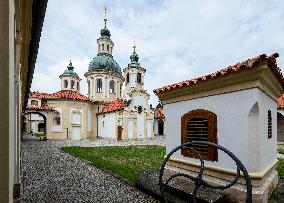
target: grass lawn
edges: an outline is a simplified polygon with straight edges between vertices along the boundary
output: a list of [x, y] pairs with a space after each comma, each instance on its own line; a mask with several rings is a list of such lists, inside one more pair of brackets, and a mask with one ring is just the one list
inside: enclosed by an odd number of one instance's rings
[[276, 170], [278, 171], [279, 177], [284, 178], [284, 159], [280, 159], [279, 157], [278, 161], [279, 160]]
[[161, 165], [163, 161], [166, 152], [165, 147], [160, 146], [148, 145], [142, 145], [138, 146], [118, 146], [96, 147], [62, 147], [63, 151], [75, 155], [92, 162], [97, 167], [109, 170], [115, 173], [132, 182], [136, 182], [138, 175], [142, 172], [149, 169], [158, 169]]

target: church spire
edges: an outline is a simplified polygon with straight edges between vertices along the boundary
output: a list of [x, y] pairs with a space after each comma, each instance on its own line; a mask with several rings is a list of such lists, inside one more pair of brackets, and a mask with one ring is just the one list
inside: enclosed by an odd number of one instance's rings
[[130, 57], [131, 61], [130, 66], [139, 66], [138, 59], [139, 61], [139, 57], [137, 53], [136, 52], [136, 45], [135, 36], [133, 36], [134, 40], [133, 41], [133, 52], [131, 56]]
[[107, 18], [107, 9], [105, 4], [104, 13], [104, 21], [105, 25], [103, 29], [102, 28], [100, 33], [102, 37], [103, 36], [110, 37], [111, 36], [110, 32], [107, 28], [106, 26]]
[[105, 5], [104, 12], [104, 17], [105, 27], [106, 29], [107, 16], [107, 12], [106, 3]]
[[133, 47], [135, 53], [136, 46], [135, 36], [135, 34], [133, 37]]

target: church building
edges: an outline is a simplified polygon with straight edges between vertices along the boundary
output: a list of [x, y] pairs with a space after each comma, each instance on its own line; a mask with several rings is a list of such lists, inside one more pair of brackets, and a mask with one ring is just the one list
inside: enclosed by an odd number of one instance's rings
[[[56, 140], [76, 140], [96, 138], [125, 139], [141, 139], [152, 138], [154, 134], [153, 132], [154, 112], [149, 106], [149, 100], [150, 96], [144, 88], [144, 76], [146, 69], [140, 66], [138, 54], [136, 52], [136, 47], [134, 44], [134, 51], [130, 57], [131, 61], [124, 70], [126, 77], [126, 81], [123, 75], [120, 66], [114, 59], [112, 54], [114, 45], [110, 37], [111, 35], [106, 26], [107, 21], [105, 8], [105, 15], [104, 19], [105, 25], [101, 30], [99, 39], [97, 40], [98, 48], [98, 53], [96, 57], [91, 60], [87, 72], [83, 75], [86, 77], [88, 86], [88, 95], [86, 96], [80, 93], [80, 85], [81, 79], [75, 71], [71, 61], [64, 73], [59, 76], [61, 80], [61, 90], [54, 93], [49, 93], [31, 92], [28, 104], [25, 114], [26, 120], [30, 114], [36, 114], [42, 116], [44, 121], [45, 129], [40, 128], [44, 133], [47, 139]], [[27, 132], [31, 131], [30, 125], [27, 121], [26, 127]], [[125, 82], [125, 89], [123, 95], [123, 82]]]

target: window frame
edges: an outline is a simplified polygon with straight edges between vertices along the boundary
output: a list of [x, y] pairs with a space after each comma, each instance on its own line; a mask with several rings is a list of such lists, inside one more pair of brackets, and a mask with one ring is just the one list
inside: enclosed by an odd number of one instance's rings
[[110, 94], [114, 94], [115, 92], [115, 84], [114, 80], [110, 80], [109, 85], [109, 92]]
[[[189, 112], [185, 114], [181, 117], [181, 144], [182, 144], [186, 143], [187, 139], [187, 123], [190, 119], [197, 118], [201, 118], [208, 119], [208, 141], [214, 143], [218, 144], [217, 135], [217, 115], [214, 113], [210, 111], [202, 109], [197, 109]], [[218, 152], [217, 148], [210, 146], [208, 146], [208, 152], [206, 153], [199, 152], [204, 160], [211, 161], [218, 161]], [[198, 158], [196, 154], [195, 153], [191, 151], [186, 149], [182, 149], [181, 152], [182, 155], [187, 157], [194, 158]]]
[[137, 83], [140, 84], [142, 83], [142, 74], [141, 73], [137, 73]]
[[64, 88], [68, 88], [68, 80], [66, 78], [64, 81]]
[[128, 72], [126, 75], [126, 83], [127, 85], [130, 81], [130, 76]]
[[103, 88], [101, 87], [103, 87], [102, 80], [103, 79], [100, 78], [96, 79], [96, 92], [99, 93], [103, 92]]
[[73, 80], [71, 80], [71, 89], [75, 89], [75, 81]]

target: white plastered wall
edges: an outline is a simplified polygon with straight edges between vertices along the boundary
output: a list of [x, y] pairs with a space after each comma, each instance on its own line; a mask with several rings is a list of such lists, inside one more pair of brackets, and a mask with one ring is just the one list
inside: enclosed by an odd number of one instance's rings
[[[276, 158], [276, 137], [277, 115], [276, 102], [269, 97], [259, 89], [254, 88], [252, 89], [244, 90], [230, 93], [200, 98], [173, 103], [164, 105], [164, 111], [168, 125], [165, 125], [166, 143], [166, 150], [168, 154], [173, 149], [181, 144], [181, 117], [188, 112], [195, 109], [203, 109], [211, 111], [217, 115], [217, 134], [218, 144], [224, 146], [236, 155], [248, 169], [251, 172], [259, 172], [263, 170], [274, 162]], [[249, 114], [251, 109], [257, 101], [258, 102], [259, 108], [259, 138], [258, 143], [250, 144], [251, 140], [248, 139], [249, 127]], [[216, 166], [235, 170], [237, 165], [226, 155], [218, 150], [218, 162], [205, 161], [205, 164], [209, 166]], [[267, 111], [268, 109], [272, 111], [273, 132], [273, 137], [270, 139], [267, 138]], [[183, 160], [198, 163], [197, 159], [194, 159], [182, 156], [180, 152], [174, 154], [173, 157]], [[259, 167], [255, 167], [248, 161], [254, 159], [259, 161]], [[261, 148], [260, 153], [250, 146], [253, 146]]]
[[98, 115], [98, 136], [104, 138], [110, 138], [115, 139], [117, 138], [116, 131], [116, 114], [114, 111], [113, 113], [109, 113], [102, 115]]

